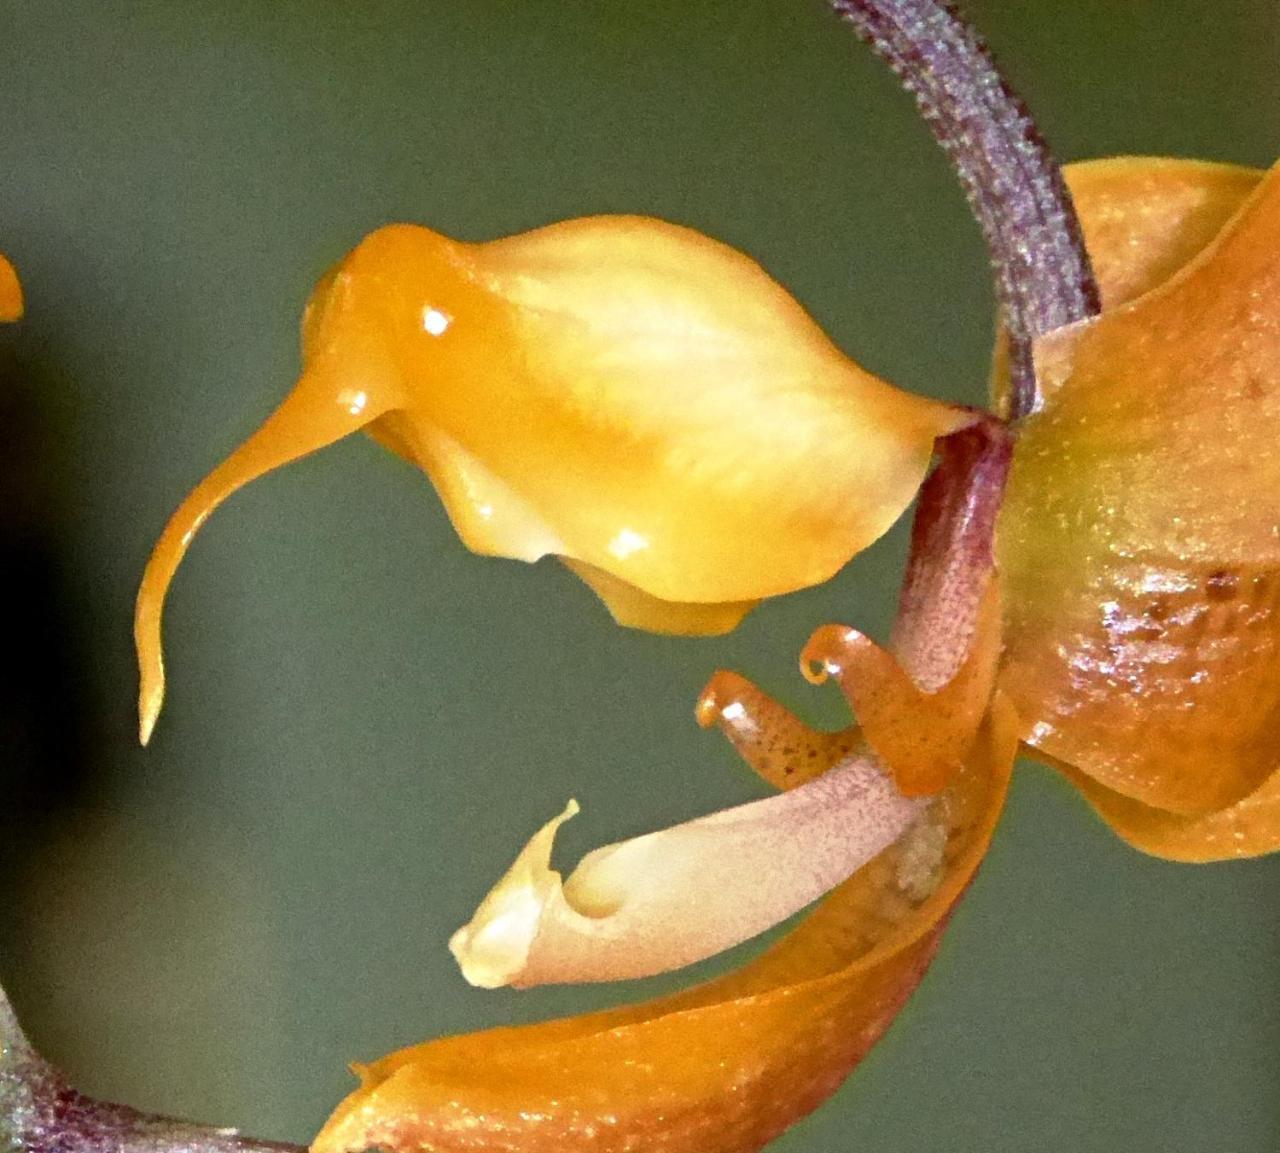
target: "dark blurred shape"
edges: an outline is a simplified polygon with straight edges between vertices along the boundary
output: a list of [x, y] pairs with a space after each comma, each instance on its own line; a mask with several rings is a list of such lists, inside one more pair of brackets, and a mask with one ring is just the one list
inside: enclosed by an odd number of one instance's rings
[[[48, 362], [25, 357], [18, 342], [6, 332], [0, 345], [0, 426], [4, 449], [0, 450], [0, 594], [9, 611], [0, 652], [0, 907], [11, 908], [25, 849], [40, 840], [57, 814], [75, 805], [86, 787], [88, 757], [85, 655], [78, 650], [77, 610], [68, 576], [66, 516], [56, 479], [64, 452], [50, 403], [56, 371]], [[11, 935], [16, 927], [6, 923], [0, 934]]]

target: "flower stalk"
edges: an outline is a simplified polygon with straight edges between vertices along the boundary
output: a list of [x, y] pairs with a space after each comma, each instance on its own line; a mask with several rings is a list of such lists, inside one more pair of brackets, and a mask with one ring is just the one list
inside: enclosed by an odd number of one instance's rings
[[983, 40], [951, 4], [930, 0], [833, 0], [833, 8], [890, 67], [913, 98], [934, 136], [949, 157], [986, 241], [1003, 320], [1008, 332], [1012, 391], [1011, 418], [1017, 419], [1037, 409], [1037, 394], [1031, 343], [1040, 335], [1099, 313], [1100, 297], [1071, 198], [1060, 170], [1024, 104], [1001, 75]]
[[[833, 0], [833, 7], [892, 66], [951, 159], [987, 242], [1009, 345], [1012, 397], [1009, 415], [1016, 419], [1034, 411], [1038, 402], [1031, 348], [1036, 337], [1099, 312], [1098, 292], [1068, 191], [1030, 116], [999, 75], [983, 43], [950, 6], [930, 0]], [[932, 436], [951, 431], [939, 465], [921, 493], [897, 633], [893, 640], [894, 655], [921, 689], [932, 691], [952, 681], [965, 662], [980, 621], [992, 558], [992, 537], [1009, 464], [1011, 433], [997, 420], [985, 418], [963, 431], [938, 427], [924, 441], [920, 471], [926, 467]], [[74, 1089], [30, 1045], [0, 989], [0, 1153], [301, 1153], [294, 1145], [248, 1139], [229, 1129], [207, 1128], [88, 1098]], [[365, 415], [365, 393], [339, 393], [349, 415]], [[144, 693], [143, 739], [149, 734], [159, 697]]]
[[143, 1113], [127, 1106], [94, 1100], [73, 1089], [27, 1040], [5, 991], [0, 987], [0, 1153], [302, 1153], [300, 1146], [244, 1138], [236, 1130], [201, 1126], [174, 1119]]

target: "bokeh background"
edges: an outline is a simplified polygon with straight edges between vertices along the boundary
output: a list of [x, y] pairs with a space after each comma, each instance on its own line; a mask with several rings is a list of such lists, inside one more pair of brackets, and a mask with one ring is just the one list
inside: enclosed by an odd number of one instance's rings
[[[814, 0], [616, 3], [339, 0], [0, 0], [0, 244], [23, 271], [30, 318], [0, 333], [0, 563], [8, 612], [0, 654], [0, 972], [39, 1044], [89, 1092], [285, 1139], [307, 1140], [352, 1082], [343, 1065], [429, 1036], [596, 1006], [674, 986], [687, 975], [629, 988], [484, 993], [464, 986], [444, 943], [530, 832], [573, 794], [585, 812], [565, 833], [566, 860], [590, 846], [759, 794], [727, 748], [692, 724], [691, 702], [715, 666], [738, 667], [825, 724], [842, 719], [837, 693], [803, 686], [793, 656], [816, 623], [844, 619], [884, 634], [904, 545], [898, 531], [825, 587], [765, 606], [723, 640], [672, 640], [623, 632], [563, 569], [475, 559], [459, 545], [424, 478], [359, 438], [255, 484], [213, 517], [173, 588], [166, 622], [171, 694], [151, 750], [135, 746], [132, 596], [151, 542], [180, 496], [257, 423], [294, 380], [298, 311], [317, 275], [372, 227], [404, 219], [477, 240], [584, 213], [638, 211], [695, 226], [749, 251], [790, 287], [845, 348], [875, 371], [934, 395], [980, 400], [992, 319], [982, 246], [944, 162], [882, 66]], [[996, 845], [920, 993], [834, 1102], [778, 1142], [779, 1151], [1268, 1151], [1280, 1147], [1280, 859], [1192, 869], [1148, 860], [1118, 844], [1051, 773], [1021, 770]], [[987, 2], [969, 5], [1063, 158], [1145, 151], [1268, 165], [1280, 144], [1280, 10], [1273, 1]]]

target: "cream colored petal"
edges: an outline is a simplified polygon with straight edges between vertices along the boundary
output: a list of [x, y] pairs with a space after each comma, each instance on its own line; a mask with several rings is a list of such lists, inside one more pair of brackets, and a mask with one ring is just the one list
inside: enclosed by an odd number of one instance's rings
[[795, 790], [602, 848], [587, 855], [565, 882], [549, 865], [555, 832], [578, 809], [574, 803], [540, 830], [480, 906], [473, 920], [454, 935], [449, 945], [468, 981], [483, 987], [620, 980], [646, 976], [690, 965], [754, 936], [792, 915], [843, 881], [899, 838], [921, 812], [925, 803], [903, 797], [871, 756], [862, 754]]

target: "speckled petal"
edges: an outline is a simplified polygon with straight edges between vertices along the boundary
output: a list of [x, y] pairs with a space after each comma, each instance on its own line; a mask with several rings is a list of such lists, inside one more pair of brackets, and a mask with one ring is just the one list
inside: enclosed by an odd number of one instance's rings
[[954, 676], [933, 691], [925, 691], [891, 654], [855, 628], [838, 625], [825, 625], [813, 634], [801, 654], [802, 671], [815, 684], [831, 676], [836, 679], [860, 723], [864, 737], [892, 773], [899, 788], [908, 796], [926, 796], [940, 791], [959, 767], [989, 704], [1000, 651], [999, 582], [989, 573], [979, 574], [986, 588], [970, 651]]
[[855, 754], [864, 744], [858, 725], [830, 732], [815, 730], [741, 674], [726, 669], [715, 672], [700, 696], [695, 709], [696, 720], [702, 727], [718, 726], [742, 758], [763, 779], [778, 789], [793, 788], [816, 778], [843, 759]]

